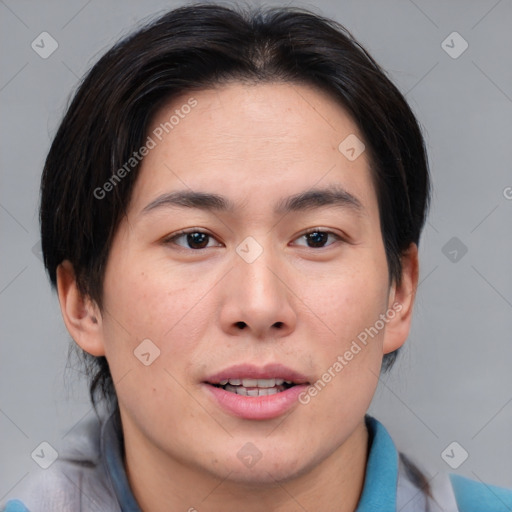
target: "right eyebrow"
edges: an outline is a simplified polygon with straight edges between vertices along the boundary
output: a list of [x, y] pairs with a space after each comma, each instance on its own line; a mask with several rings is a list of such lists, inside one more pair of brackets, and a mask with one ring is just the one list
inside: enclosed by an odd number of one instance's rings
[[144, 214], [163, 207], [176, 207], [195, 208], [210, 211], [214, 210], [223, 211], [233, 211], [235, 207], [234, 203], [222, 196], [216, 194], [185, 190], [162, 194], [152, 201], [144, 207], [141, 213]]

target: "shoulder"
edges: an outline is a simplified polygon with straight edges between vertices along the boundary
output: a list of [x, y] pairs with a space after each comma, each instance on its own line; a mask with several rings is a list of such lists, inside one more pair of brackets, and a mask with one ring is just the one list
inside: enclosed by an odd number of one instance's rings
[[399, 453], [399, 459], [397, 489], [397, 510], [412, 512], [459, 512], [453, 491], [452, 491], [449, 479], [442, 475], [437, 475], [433, 478], [429, 480], [405, 454]]
[[102, 455], [101, 444], [101, 431], [103, 424], [96, 417], [76, 427], [71, 433], [63, 446], [57, 448], [58, 456], [55, 462], [46, 469], [35, 467], [30, 473], [11, 494], [12, 498], [0, 509], [5, 512], [52, 512], [58, 510], [63, 512], [72, 511], [106, 510], [116, 512], [120, 510], [115, 497], [109, 475]]
[[473, 480], [456, 474], [450, 474], [449, 478], [460, 512], [478, 512], [482, 511], [491, 512], [510, 512], [512, 509], [512, 489], [508, 489]]
[[454, 474], [437, 474], [428, 481], [430, 491], [425, 493], [425, 488], [415, 473], [416, 467], [412, 464], [412, 470], [406, 456], [400, 454], [397, 496], [397, 510], [439, 512], [512, 512], [512, 489], [502, 488]]

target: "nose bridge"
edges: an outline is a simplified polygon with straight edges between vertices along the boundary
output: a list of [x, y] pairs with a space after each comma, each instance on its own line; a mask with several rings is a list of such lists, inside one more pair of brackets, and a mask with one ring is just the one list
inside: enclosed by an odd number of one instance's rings
[[258, 302], [263, 300], [268, 303], [276, 300], [283, 295], [283, 284], [279, 276], [279, 269], [281, 266], [279, 261], [279, 256], [273, 248], [271, 242], [271, 237], [258, 241], [254, 237], [249, 236], [237, 246], [236, 251], [238, 258], [236, 261], [236, 278], [240, 280], [238, 285], [245, 289], [253, 301]]
[[227, 299], [229, 306], [224, 320], [228, 321], [229, 326], [237, 325], [247, 327], [257, 335], [261, 335], [273, 327], [278, 327], [284, 331], [292, 327], [295, 321], [295, 315], [290, 301], [291, 297], [286, 285], [283, 262], [278, 253], [272, 246], [270, 237], [261, 242], [252, 237], [247, 237], [236, 248], [234, 263], [235, 267], [230, 274], [229, 292]]

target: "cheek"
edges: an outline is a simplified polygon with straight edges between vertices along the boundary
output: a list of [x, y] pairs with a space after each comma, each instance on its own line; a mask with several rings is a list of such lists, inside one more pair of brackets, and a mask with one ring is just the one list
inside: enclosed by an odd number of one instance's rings
[[[136, 269], [134, 265], [130, 269], [119, 266], [117, 274], [112, 273], [105, 288], [105, 305], [108, 312], [104, 326], [106, 354], [120, 403], [134, 415], [142, 415], [149, 410], [163, 410], [172, 401], [176, 406], [176, 410], [184, 411], [187, 397], [176, 384], [175, 377], [180, 382], [184, 381], [183, 370], [192, 360], [206, 322], [200, 325], [201, 318], [207, 318], [207, 301], [201, 301], [208, 288], [203, 281], [201, 287], [191, 284], [191, 279], [183, 275]], [[136, 354], [149, 353], [150, 364], [146, 365]], [[143, 352], [138, 348], [142, 346], [146, 347]]]
[[372, 256], [355, 258], [352, 265], [347, 265], [343, 271], [334, 276], [326, 294], [317, 301], [319, 311], [325, 312], [325, 322], [335, 334], [323, 338], [322, 352], [327, 356], [322, 358], [323, 364], [323, 372], [319, 379], [327, 384], [324, 389], [320, 383], [323, 404], [329, 410], [344, 415], [347, 411], [356, 409], [363, 412], [368, 405], [377, 385], [382, 356], [382, 343], [384, 332], [380, 320], [380, 315], [386, 312], [388, 291], [387, 266], [383, 249], [379, 258]]
[[[334, 417], [341, 418], [353, 417], [355, 411], [362, 415], [368, 406], [377, 386], [382, 356], [383, 329], [372, 330], [387, 306], [387, 275], [381, 264], [365, 263], [361, 260], [333, 277], [329, 285], [324, 287], [325, 293], [317, 293], [313, 306], [323, 321], [325, 336], [315, 336], [316, 355], [320, 363], [317, 385], [310, 404], [319, 416], [327, 411]], [[310, 398], [306, 396], [305, 401]]]
[[145, 262], [133, 257], [130, 265], [119, 265], [116, 272], [112, 272], [109, 279], [106, 279], [105, 293], [106, 301], [111, 311], [115, 311], [119, 317], [122, 317], [131, 330], [139, 335], [146, 336], [151, 332], [155, 337], [161, 337], [192, 309], [199, 301], [207, 285], [204, 281], [195, 283], [193, 271], [176, 268], [172, 268], [158, 261]]
[[338, 343], [338, 348], [355, 338], [363, 330], [374, 324], [381, 313], [385, 312], [387, 305], [387, 276], [380, 267], [368, 264], [346, 267], [342, 272], [332, 275], [328, 283], [324, 283], [322, 287], [317, 289], [314, 297], [310, 297], [313, 311], [324, 321], [324, 325], [331, 335]]
[[104, 330], [107, 355], [113, 374], [124, 371], [139, 363], [134, 357], [134, 351], [143, 340], [150, 339], [160, 351], [157, 366], [169, 368], [186, 363], [205, 330], [211, 323], [212, 313], [211, 296], [207, 296], [216, 282], [205, 278], [194, 279], [194, 272], [167, 268], [155, 262], [146, 266], [142, 263], [125, 266], [119, 265], [116, 272], [112, 272], [105, 280], [105, 305], [108, 312]]

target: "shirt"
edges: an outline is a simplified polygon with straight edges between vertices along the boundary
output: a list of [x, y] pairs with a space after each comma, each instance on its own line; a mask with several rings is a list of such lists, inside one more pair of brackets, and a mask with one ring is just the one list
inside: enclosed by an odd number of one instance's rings
[[[104, 420], [95, 418], [76, 428], [74, 438], [60, 452], [57, 460], [46, 470], [41, 470], [16, 493], [17, 499], [12, 499], [1, 509], [5, 512], [142, 512], [130, 488], [123, 462], [124, 451], [122, 430], [118, 413], [114, 413]], [[512, 508], [512, 490], [486, 485], [454, 474], [435, 478], [430, 482], [434, 499], [427, 496], [413, 481], [389, 434], [383, 425], [373, 417], [366, 415], [365, 420], [369, 435], [369, 452], [363, 488], [356, 512], [510, 512]]]

